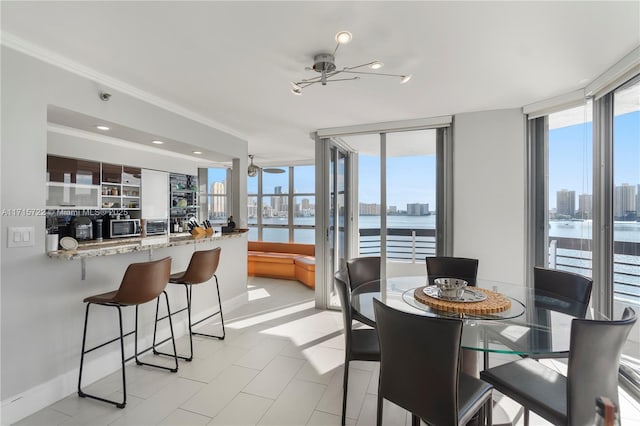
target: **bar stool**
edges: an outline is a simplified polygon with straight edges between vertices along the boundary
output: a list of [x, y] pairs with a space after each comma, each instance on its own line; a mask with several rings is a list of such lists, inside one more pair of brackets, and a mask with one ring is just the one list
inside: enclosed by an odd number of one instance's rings
[[[138, 359], [138, 355], [148, 350], [138, 352], [138, 305], [157, 299], [159, 305], [160, 295], [164, 293], [168, 311], [169, 309], [169, 301], [165, 289], [169, 280], [171, 265], [171, 258], [167, 257], [160, 260], [148, 262], [130, 264], [126, 270], [119, 288], [111, 292], [96, 295], [85, 298], [86, 308], [78, 384], [78, 396], [86, 397], [113, 404], [120, 408], [124, 408], [126, 404], [126, 393], [125, 362], [135, 357], [136, 364], [160, 368], [174, 372], [178, 371], [177, 355], [171, 319], [169, 316], [169, 321], [174, 352], [175, 368], [142, 362]], [[121, 349], [123, 400], [120, 402], [85, 393], [81, 388], [84, 358], [85, 354], [105, 346], [120, 339]], [[89, 349], [85, 349], [89, 309], [92, 304], [118, 308], [120, 336], [109, 341]], [[124, 335], [121, 307], [135, 306], [135, 330]], [[135, 339], [133, 356], [125, 360], [124, 351], [124, 337], [133, 334]]]
[[[189, 330], [190, 348], [190, 352], [189, 356], [176, 355], [179, 358], [190, 362], [193, 358], [193, 341], [192, 336], [197, 335], [215, 338], [222, 340], [225, 338], [225, 332], [220, 295], [218, 279], [215, 273], [219, 264], [221, 249], [222, 248], [218, 247], [210, 250], [195, 251], [191, 257], [190, 262], [186, 271], [179, 272], [171, 275], [169, 281], [172, 284], [181, 284], [185, 286], [187, 304], [186, 308], [181, 309], [175, 312], [169, 312], [167, 316], [158, 319], [158, 309], [156, 309], [156, 322], [165, 318], [183, 311], [187, 309]], [[215, 278], [216, 288], [219, 307], [217, 311], [194, 323], [191, 322], [192, 285], [208, 282], [212, 277]], [[222, 336], [195, 332], [192, 331], [192, 327], [218, 314], [220, 315], [222, 327]], [[156, 346], [155, 327], [154, 330], [153, 350], [155, 354], [172, 356], [173, 355], [161, 352], [156, 350]]]

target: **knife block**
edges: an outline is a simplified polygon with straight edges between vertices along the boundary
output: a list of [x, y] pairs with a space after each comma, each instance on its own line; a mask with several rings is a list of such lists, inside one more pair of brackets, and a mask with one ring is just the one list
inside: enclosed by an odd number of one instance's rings
[[200, 227], [196, 227], [191, 230], [191, 235], [196, 239], [202, 238], [207, 235], [207, 234], [206, 230]]

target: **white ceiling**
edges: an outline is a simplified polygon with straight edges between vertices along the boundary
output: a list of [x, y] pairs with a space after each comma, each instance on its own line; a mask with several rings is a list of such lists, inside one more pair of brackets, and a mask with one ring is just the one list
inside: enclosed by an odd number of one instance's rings
[[[581, 88], [640, 44], [640, 1], [502, 2], [331, 2], [317, 1], [151, 2], [33, 1], [25, 2], [1, 1], [2, 34], [29, 42], [220, 124], [249, 141], [249, 150], [261, 165], [313, 159], [314, 149], [308, 133], [320, 128], [429, 117], [481, 110], [515, 108]], [[310, 86], [301, 97], [290, 94], [290, 82], [314, 76], [314, 71], [305, 71], [315, 54], [334, 51], [336, 31], [350, 30], [354, 41], [339, 48], [336, 58], [338, 68], [379, 60], [386, 65], [380, 72], [414, 75], [410, 82], [402, 86], [393, 78], [370, 76], [354, 81]]]

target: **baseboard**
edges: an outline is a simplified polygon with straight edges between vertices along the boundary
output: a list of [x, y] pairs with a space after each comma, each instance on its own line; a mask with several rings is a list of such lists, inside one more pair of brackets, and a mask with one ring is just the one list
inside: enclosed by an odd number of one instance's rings
[[[0, 412], [0, 424], [5, 425], [12, 424], [68, 396], [77, 392], [77, 384], [79, 369], [76, 368], [19, 394], [3, 400]], [[88, 385], [120, 369], [120, 353], [118, 345], [114, 345], [114, 350], [109, 352], [86, 363], [83, 375], [83, 388]], [[224, 302], [224, 314], [229, 313], [248, 303], [246, 292]], [[187, 328], [186, 317], [178, 322], [174, 322], [175, 338], [183, 337]], [[194, 322], [206, 317], [217, 310], [214, 308], [200, 312], [192, 318]], [[152, 344], [152, 336], [146, 336], [139, 340], [140, 347], [146, 348]], [[170, 336], [168, 326], [159, 329], [160, 336]], [[126, 354], [133, 354], [133, 342], [126, 345]]]

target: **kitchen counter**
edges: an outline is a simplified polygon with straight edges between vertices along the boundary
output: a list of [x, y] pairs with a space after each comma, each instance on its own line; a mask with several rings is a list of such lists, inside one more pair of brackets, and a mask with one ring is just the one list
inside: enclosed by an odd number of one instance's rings
[[203, 243], [233, 238], [237, 238], [247, 231], [243, 230], [230, 233], [216, 234], [211, 237], [195, 238], [188, 233], [171, 234], [170, 236], [153, 236], [142, 238], [135, 237], [131, 238], [110, 239], [99, 242], [95, 241], [79, 242], [77, 250], [60, 250], [47, 252], [48, 256], [53, 259], [68, 260], [82, 259], [92, 257], [106, 256], [152, 250], [152, 249]]

